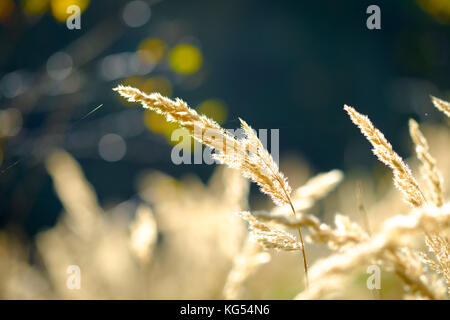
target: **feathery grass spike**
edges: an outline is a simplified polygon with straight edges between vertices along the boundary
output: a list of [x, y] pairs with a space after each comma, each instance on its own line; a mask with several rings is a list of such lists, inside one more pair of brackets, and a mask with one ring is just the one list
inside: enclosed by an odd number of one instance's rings
[[449, 117], [450, 117], [450, 103], [448, 102], [433, 96], [431, 96], [432, 101], [435, 107], [440, 110]]
[[415, 145], [416, 153], [418, 157], [422, 164], [422, 174], [430, 187], [429, 194], [430, 200], [437, 206], [442, 206], [444, 202], [443, 181], [442, 176], [436, 165], [436, 160], [430, 155], [428, 143], [426, 139], [420, 130], [418, 123], [414, 120], [410, 118], [409, 125], [410, 135]]
[[414, 207], [419, 207], [425, 204], [425, 200], [423, 194], [420, 189], [408, 166], [404, 163], [402, 159], [393, 149], [391, 145], [384, 136], [383, 133], [376, 128], [374, 126], [368, 117], [359, 113], [352, 107], [345, 105], [344, 109], [346, 110], [354, 124], [358, 126], [363, 134], [372, 145], [373, 149], [372, 150], [379, 160], [391, 168], [393, 172], [395, 185], [403, 194], [406, 201]]
[[[172, 100], [157, 93], [146, 94], [133, 87], [120, 85], [113, 89], [132, 102], [139, 102], [145, 107], [165, 116], [168, 121], [175, 122], [189, 131], [193, 138], [215, 150], [213, 157], [222, 163], [239, 170], [244, 176], [257, 184], [262, 192], [268, 194], [276, 205], [280, 206], [285, 204], [291, 207], [294, 217], [295, 211], [291, 198], [291, 187], [271, 156], [264, 147], [251, 128], [245, 121], [241, 120], [241, 124], [246, 136], [240, 139], [222, 127], [213, 120], [203, 115], [199, 115], [196, 111], [192, 109], [181, 99]], [[308, 268], [301, 229], [298, 228], [302, 253], [306, 282], [308, 286]]]

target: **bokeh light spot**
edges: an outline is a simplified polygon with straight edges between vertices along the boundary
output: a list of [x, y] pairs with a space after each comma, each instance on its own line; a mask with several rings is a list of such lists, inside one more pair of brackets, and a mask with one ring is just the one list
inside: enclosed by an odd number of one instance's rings
[[130, 75], [134, 74], [135, 75], [144, 75], [150, 73], [153, 69], [155, 65], [156, 64], [145, 63], [141, 60], [137, 52], [134, 52], [128, 55], [128, 71]]
[[1, 0], [0, 3], [0, 21], [4, 21], [10, 16], [14, 9], [14, 2], [11, 0]]
[[109, 55], [102, 59], [100, 66], [100, 71], [103, 78], [108, 81], [114, 80], [123, 77], [127, 74], [127, 62], [124, 56], [119, 54], [114, 55]]
[[51, 8], [52, 14], [55, 19], [60, 22], [66, 22], [67, 18], [72, 14], [67, 13], [67, 8], [72, 5], [75, 5], [79, 7], [81, 13], [85, 11], [88, 6], [90, 1], [88, 0], [51, 0]]
[[142, 88], [144, 82], [144, 78], [136, 76], [131, 76], [133, 77], [129, 77], [123, 80], [122, 84], [126, 86], [132, 86], [137, 88], [140, 89]]
[[[187, 144], [188, 145], [193, 146], [193, 140], [186, 129], [182, 128], [173, 122], [168, 122], [164, 116], [157, 113], [151, 110], [146, 110], [144, 113], [143, 120], [146, 128], [155, 133], [163, 135], [169, 143], [173, 145], [180, 144], [180, 142], [184, 142], [181, 145]], [[180, 135], [183, 137], [176, 140], [172, 140], [172, 135], [175, 130], [180, 130], [185, 131]]]
[[27, 79], [23, 72], [18, 71], [14, 71], [7, 74], [1, 79], [0, 84], [0, 89], [4, 96], [8, 98], [13, 98], [21, 94], [26, 90], [27, 84]]
[[224, 102], [223, 102], [219, 100], [211, 99], [205, 101], [198, 106], [197, 109], [198, 112], [207, 116], [213, 119], [220, 124], [221, 124], [226, 120], [227, 114], [227, 108]]
[[71, 56], [64, 52], [57, 52], [48, 59], [47, 64], [47, 72], [50, 77], [54, 80], [59, 81], [63, 80], [71, 74], [72, 70], [73, 62]]
[[0, 110], [0, 137], [11, 137], [17, 135], [21, 129], [22, 125], [22, 115], [20, 111], [14, 108], [4, 110]]
[[156, 133], [162, 134], [166, 136], [170, 136], [173, 131], [174, 130], [179, 128], [179, 127], [176, 123], [172, 122], [168, 122], [165, 117], [165, 116], [159, 114], [151, 110], [145, 110], [144, 115], [144, 123], [147, 128], [152, 131]]
[[126, 152], [126, 143], [122, 137], [116, 134], [111, 133], [103, 136], [100, 140], [98, 144], [98, 150], [100, 157], [109, 162], [115, 162], [121, 160], [125, 156]]
[[151, 110], [145, 110], [143, 119], [144, 121], [145, 126], [150, 130], [156, 133], [164, 133], [165, 129], [165, 126], [169, 124], [165, 119], [165, 117]]
[[140, 27], [147, 23], [151, 15], [151, 11], [149, 5], [145, 2], [140, 0], [136, 0], [128, 3], [125, 7], [123, 11], [122, 17], [126, 25], [133, 28]]
[[423, 10], [427, 12], [435, 18], [438, 22], [446, 24], [450, 24], [450, 1], [448, 0], [416, 0], [418, 4]]
[[169, 63], [171, 68], [176, 72], [182, 74], [188, 74], [193, 73], [199, 70], [202, 64], [203, 59], [200, 50], [196, 47], [190, 44], [179, 44], [172, 49], [169, 56]]
[[153, 77], [148, 79], [144, 81], [140, 89], [145, 92], [148, 93], [157, 92], [165, 96], [170, 97], [172, 96], [172, 87], [171, 83], [167, 78], [160, 76], [156, 77]]
[[138, 55], [142, 62], [152, 64], [156, 64], [160, 62], [164, 55], [166, 48], [166, 44], [162, 40], [154, 38], [149, 38], [144, 40], [139, 44], [138, 49]]
[[22, 4], [23, 10], [27, 15], [40, 15], [46, 12], [49, 6], [49, 0], [22, 0]]

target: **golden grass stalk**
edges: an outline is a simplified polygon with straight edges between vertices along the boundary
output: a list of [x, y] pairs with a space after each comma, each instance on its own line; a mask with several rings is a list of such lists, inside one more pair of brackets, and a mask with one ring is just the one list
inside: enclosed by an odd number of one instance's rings
[[302, 213], [295, 218], [274, 215], [264, 212], [258, 212], [253, 214], [258, 220], [263, 221], [272, 222], [292, 228], [307, 227], [310, 229], [311, 233], [308, 238], [315, 242], [328, 244], [330, 248], [335, 249], [340, 248], [346, 245], [356, 244], [365, 241], [369, 239], [368, 234], [357, 224], [353, 222], [347, 217], [339, 214], [335, 216], [336, 229], [334, 229], [328, 225], [322, 222], [314, 216]]
[[450, 117], [450, 103], [433, 96], [431, 96], [432, 101], [435, 107], [441, 111], [449, 117]]
[[432, 260], [426, 255], [422, 253], [419, 253], [424, 263], [429, 266], [437, 273], [443, 275], [445, 280], [447, 284], [447, 290], [450, 294], [450, 243], [447, 237], [443, 236], [427, 236], [425, 240], [427, 246], [429, 250], [435, 257], [436, 261]]
[[[329, 246], [335, 248], [347, 244], [359, 242], [354, 238], [355, 234], [334, 234], [332, 228], [327, 225], [320, 222], [316, 217], [302, 213], [297, 212], [296, 217], [292, 217], [291, 207], [287, 206], [273, 208], [270, 213], [252, 213], [252, 215], [261, 221], [273, 222], [291, 228], [309, 227], [313, 233], [309, 237], [316, 241], [328, 243]], [[237, 299], [239, 296], [239, 288], [248, 277], [260, 264], [257, 256], [263, 254], [261, 251], [263, 247], [255, 242], [251, 242], [249, 236], [240, 254], [235, 257], [233, 261], [233, 267], [227, 279], [224, 289], [224, 297], [227, 299]], [[312, 207], [317, 200], [325, 196], [343, 179], [343, 173], [339, 170], [332, 170], [325, 173], [321, 173], [311, 178], [303, 185], [294, 191], [292, 199], [293, 204], [296, 210], [304, 210]], [[229, 188], [235, 190], [235, 187]]]
[[356, 270], [362, 266], [381, 260], [394, 266], [398, 274], [402, 274], [405, 281], [415, 290], [421, 293], [422, 295], [431, 299], [444, 299], [435, 288], [429, 285], [423, 277], [414, 277], [409, 271], [413, 266], [409, 265], [407, 260], [398, 260], [400, 259], [396, 250], [401, 247], [410, 240], [414, 236], [423, 232], [435, 233], [444, 230], [450, 226], [450, 205], [447, 204], [439, 208], [432, 206], [424, 206], [419, 208], [415, 208], [412, 213], [407, 216], [400, 215], [389, 219], [384, 223], [381, 232], [367, 241], [365, 241], [344, 251], [333, 255], [318, 262], [311, 268], [310, 273], [312, 285], [310, 290], [301, 293], [295, 298], [300, 299], [310, 299], [319, 298], [318, 294], [324, 293], [327, 289], [329, 281], [333, 282], [341, 282], [341, 289], [346, 276], [351, 275], [352, 271]]
[[238, 215], [243, 219], [249, 223], [250, 236], [253, 241], [257, 242], [267, 249], [276, 249], [288, 251], [294, 251], [301, 250], [301, 244], [297, 241], [295, 237], [287, 232], [274, 227], [264, 223], [258, 221], [251, 213], [247, 212], [239, 212]]
[[[153, 93], [148, 95], [133, 87], [119, 85], [114, 90], [131, 102], [138, 101], [145, 107], [165, 116], [168, 121], [175, 122], [189, 131], [193, 138], [215, 150], [213, 157], [222, 163], [239, 170], [244, 176], [257, 184], [262, 192], [268, 194], [276, 205], [289, 205], [295, 216], [295, 210], [291, 198], [291, 188], [275, 162], [255, 134], [253, 130], [245, 121], [241, 120], [241, 124], [246, 136], [245, 138], [239, 139], [234, 135], [206, 116], [199, 114], [180, 99], [171, 100], [157, 93]], [[306, 281], [308, 285], [308, 267], [301, 229], [298, 229], [301, 245]]]
[[424, 269], [420, 257], [414, 252], [407, 247], [397, 248], [398, 249], [390, 248], [385, 254], [385, 264], [392, 264], [392, 268], [399, 277], [407, 286], [407, 290], [414, 293], [423, 299], [437, 299], [444, 298], [445, 294], [439, 287], [434, 285], [429, 279], [424, 276]]
[[272, 199], [276, 205], [291, 204], [291, 199], [290, 197], [292, 190], [288, 183], [287, 179], [279, 170], [277, 165], [267, 150], [265, 149], [253, 130], [244, 120], [240, 119], [241, 125], [246, 135], [246, 139], [240, 139], [248, 153], [241, 161], [240, 154], [235, 154], [231, 153], [231, 160], [227, 153], [217, 154], [215, 158], [231, 166], [235, 163], [240, 163], [239, 168], [244, 176], [255, 182], [259, 185], [262, 192], [268, 194]]
[[148, 95], [135, 88], [129, 87], [119, 86], [113, 89], [118, 92], [130, 101], [136, 101], [141, 102], [144, 107], [152, 110], [165, 116], [168, 121], [175, 122], [187, 130], [198, 141], [218, 151], [213, 157], [232, 168], [239, 169], [243, 175], [259, 185], [262, 192], [268, 194], [276, 205], [289, 204], [291, 189], [286, 179], [281, 172], [273, 159], [263, 146], [250, 127], [241, 119], [241, 123], [247, 137], [239, 140], [235, 135], [223, 128], [213, 120], [203, 115], [199, 115], [196, 111], [188, 107], [186, 103], [178, 98], [174, 101], [162, 96], [158, 93], [153, 93]]
[[359, 113], [352, 107], [345, 105], [344, 109], [346, 110], [354, 124], [358, 126], [363, 134], [372, 145], [372, 150], [379, 160], [388, 166], [393, 170], [394, 180], [394, 185], [404, 194], [404, 199], [414, 207], [419, 207], [425, 204], [425, 200], [422, 192], [419, 187], [408, 166], [404, 163], [402, 159], [393, 149], [391, 145], [384, 136], [382, 132], [375, 128], [368, 117]]
[[[441, 207], [444, 203], [444, 195], [442, 174], [438, 169], [436, 165], [436, 161], [430, 154], [427, 140], [420, 130], [417, 122], [412, 119], [409, 122], [410, 135], [415, 145], [416, 153], [418, 158], [422, 164], [421, 168], [422, 174], [429, 187], [428, 195], [430, 199], [428, 199], [438, 207]], [[422, 262], [431, 267], [436, 272], [443, 275], [447, 285], [447, 291], [450, 292], [450, 245], [447, 238], [436, 233], [437, 234], [425, 235], [425, 241], [426, 245], [436, 258], [437, 262], [428, 258], [425, 254], [419, 253], [422, 259]]]
[[[396, 185], [402, 192], [406, 196], [406, 200], [415, 207], [423, 207], [427, 202], [417, 183], [412, 175], [410, 170], [398, 155], [393, 151], [391, 146], [380, 131], [375, 128], [367, 117], [356, 112], [353, 108], [345, 106], [345, 109], [349, 114], [353, 122], [358, 125], [363, 133], [374, 147], [373, 151], [381, 161], [391, 167], [394, 172], [394, 181]], [[393, 264], [395, 271], [403, 281], [417, 292], [423, 296], [431, 299], [442, 298], [438, 289], [433, 290], [422, 276], [423, 271], [415, 255], [410, 252], [408, 248], [391, 245], [390, 247], [384, 246], [378, 254], [383, 253], [383, 258]], [[429, 203], [433, 203], [436, 207], [427, 206], [429, 211], [434, 210], [444, 205], [443, 194], [443, 184], [441, 175], [436, 166], [436, 162], [429, 152], [428, 144], [425, 138], [421, 132], [417, 123], [411, 119], [409, 123], [410, 134], [415, 145], [417, 155], [422, 164], [422, 173], [430, 188], [430, 192], [428, 193]], [[443, 241], [437, 241], [445, 238], [439, 236], [439, 227], [432, 230], [423, 230], [427, 234], [432, 234], [436, 237], [426, 236], [427, 245], [431, 244], [433, 239], [437, 239], [435, 243], [435, 248], [441, 247], [441, 250], [447, 250], [442, 247]], [[433, 97], [433, 102], [437, 107], [445, 112], [447, 105], [440, 100]], [[436, 264], [429, 263], [431, 260], [422, 258], [424, 262], [429, 264], [436, 269]], [[445, 275], [445, 267], [439, 266], [439, 270]], [[448, 224], [448, 219], [444, 222]], [[448, 257], [443, 261], [448, 261]], [[439, 242], [439, 247], [436, 243]]]
[[409, 125], [410, 135], [415, 145], [415, 148], [418, 159], [421, 161], [422, 165], [421, 170], [423, 176], [427, 182], [430, 188], [429, 196], [431, 201], [437, 206], [442, 206], [444, 202], [443, 180], [441, 174], [438, 169], [436, 165], [436, 161], [431, 155], [429, 151], [429, 147], [426, 139], [420, 130], [418, 123], [414, 120], [410, 118]]

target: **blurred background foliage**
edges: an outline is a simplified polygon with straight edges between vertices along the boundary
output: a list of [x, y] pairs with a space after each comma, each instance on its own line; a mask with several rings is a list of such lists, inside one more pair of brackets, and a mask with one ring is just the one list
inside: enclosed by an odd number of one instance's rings
[[[213, 171], [213, 165], [174, 165], [169, 158], [173, 142], [170, 137], [176, 126], [166, 124], [162, 117], [119, 99], [110, 89], [120, 83], [133, 85], [147, 92], [157, 91], [170, 97], [180, 97], [230, 130], [238, 127], [238, 117], [245, 119], [255, 128], [279, 128], [281, 159], [289, 154], [307, 160], [313, 172], [332, 169], [380, 171], [366, 141], [360, 137], [342, 109], [344, 103], [358, 107], [361, 112], [368, 114], [389, 139], [401, 155], [408, 156], [412, 150], [407, 138], [407, 118], [412, 117], [422, 122], [441, 123], [442, 117], [432, 108], [429, 93], [448, 100], [450, 96], [450, 2], [446, 0], [427, 0], [375, 1], [381, 8], [382, 30], [366, 29], [366, 8], [374, 1], [237, 1], [181, 1], [155, 0], [151, 1], [27, 0], [0, 0], [0, 226], [22, 230], [31, 235], [56, 223], [62, 205], [54, 193], [51, 179], [45, 169], [44, 160], [53, 149], [64, 148], [77, 159], [95, 190], [103, 207], [112, 207], [121, 202], [136, 197], [136, 181], [144, 169], [157, 169], [176, 177], [192, 172], [206, 181]], [[82, 10], [80, 30], [68, 30], [66, 7], [77, 4]]]

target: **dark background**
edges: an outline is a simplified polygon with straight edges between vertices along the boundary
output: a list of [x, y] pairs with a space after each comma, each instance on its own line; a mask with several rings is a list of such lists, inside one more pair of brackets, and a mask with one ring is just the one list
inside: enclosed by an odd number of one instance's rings
[[[55, 223], [61, 208], [43, 163], [46, 155], [55, 148], [64, 148], [79, 161], [88, 179], [95, 188], [102, 204], [118, 203], [134, 196], [136, 176], [145, 169], [158, 169], [178, 177], [192, 171], [206, 180], [214, 168], [206, 165], [174, 165], [170, 160], [171, 146], [163, 136], [145, 129], [141, 130], [143, 109], [125, 106], [110, 89], [124, 80], [106, 81], [99, 76], [99, 64], [107, 55], [134, 51], [144, 38], [153, 37], [164, 41], [169, 49], [180, 43], [189, 42], [202, 52], [203, 64], [197, 72], [187, 75], [175, 74], [164, 60], [142, 78], [162, 75], [171, 83], [173, 97], [181, 97], [193, 107], [208, 99], [221, 99], [229, 112], [223, 127], [236, 128], [240, 116], [255, 128], [280, 128], [280, 153], [299, 153], [318, 171], [335, 168], [348, 169], [358, 167], [370, 169], [376, 161], [370, 154], [370, 147], [342, 110], [344, 103], [357, 107], [359, 111], [369, 115], [377, 127], [381, 129], [402, 156], [409, 156], [411, 148], [406, 139], [408, 118], [434, 122], [442, 121], [442, 117], [432, 108], [428, 95], [432, 94], [445, 99], [450, 97], [450, 47], [449, 9], [446, 0], [412, 1], [236, 1], [148, 1], [152, 15], [147, 23], [137, 28], [130, 28], [122, 21], [121, 12], [128, 1], [97, 1], [91, 2], [81, 16], [82, 30], [68, 30], [65, 24], [55, 20], [50, 10], [38, 15], [24, 13], [22, 1], [14, 1], [14, 9], [0, 19], [0, 78], [19, 70], [27, 83], [23, 92], [10, 98], [0, 93], [0, 109], [14, 108], [20, 111], [23, 121], [20, 132], [13, 137], [0, 137], [2, 157], [0, 179], [0, 227], [18, 226], [30, 235]], [[57, 51], [65, 51], [73, 57], [73, 68], [82, 79], [74, 93], [49, 94], [55, 83], [47, 79], [45, 66], [48, 58]], [[128, 152], [119, 162], [107, 162], [98, 155], [98, 141], [103, 134], [116, 131], [124, 126], [136, 131], [124, 137]], [[381, 30], [367, 30], [366, 25], [366, 9], [371, 3], [381, 7]], [[445, 9], [435, 14], [427, 13], [440, 5]], [[86, 117], [99, 103], [104, 106]]]

